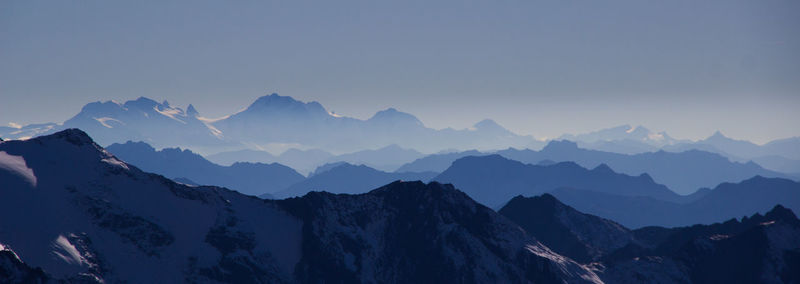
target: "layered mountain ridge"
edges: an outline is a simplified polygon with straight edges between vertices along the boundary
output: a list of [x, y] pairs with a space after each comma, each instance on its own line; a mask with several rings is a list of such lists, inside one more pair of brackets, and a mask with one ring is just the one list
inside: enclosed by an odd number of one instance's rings
[[328, 193], [312, 193], [298, 198], [276, 201], [259, 199], [222, 188], [179, 184], [158, 175], [146, 173], [120, 160], [96, 144], [83, 131], [71, 129], [25, 141], [0, 142], [0, 173], [3, 177], [2, 195], [9, 205], [0, 208], [0, 243], [16, 253], [25, 267], [13, 262], [13, 273], [30, 273], [26, 268], [39, 268], [53, 280], [96, 282], [258, 282], [263, 283], [336, 281], [381, 282], [447, 280], [474, 282], [602, 283], [594, 271], [554, 252], [527, 235], [514, 224], [450, 186], [435, 183], [397, 182], [361, 195], [336, 195]]

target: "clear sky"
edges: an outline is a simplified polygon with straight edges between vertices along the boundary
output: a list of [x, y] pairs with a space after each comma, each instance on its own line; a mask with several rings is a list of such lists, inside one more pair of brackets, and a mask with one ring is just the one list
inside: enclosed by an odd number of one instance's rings
[[626, 1], [150, 1], [27, 1], [0, 0], [0, 123], [64, 122], [90, 101], [133, 99], [142, 95], [183, 107], [192, 102], [204, 116], [213, 117], [233, 113], [262, 95], [276, 92], [303, 100], [315, 100], [339, 114], [366, 119], [382, 108], [393, 107], [416, 115], [429, 127], [466, 127], [488, 117], [516, 132], [543, 138], [625, 124], [641, 124], [679, 138], [701, 139], [718, 129], [729, 136], [761, 142], [800, 134], [800, 0]]

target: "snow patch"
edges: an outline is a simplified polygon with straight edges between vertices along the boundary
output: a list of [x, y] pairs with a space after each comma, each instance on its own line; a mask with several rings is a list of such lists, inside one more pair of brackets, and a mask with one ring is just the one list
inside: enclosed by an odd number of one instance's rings
[[37, 184], [37, 179], [32, 169], [27, 166], [26, 162], [22, 156], [16, 156], [8, 154], [4, 151], [0, 151], [0, 169], [7, 170], [22, 177], [28, 181], [34, 188]]
[[102, 159], [101, 161], [109, 164], [115, 166], [123, 168], [127, 170], [129, 170], [129, 167], [123, 162], [115, 158], [104, 158], [106, 159]]
[[87, 263], [86, 261], [80, 254], [73, 244], [63, 235], [59, 235], [53, 243], [54, 250], [52, 253], [60, 259], [69, 264], [78, 265], [82, 265], [83, 263]]
[[102, 125], [107, 128], [112, 128], [114, 127], [107, 123], [108, 121], [112, 121], [117, 122], [121, 124], [125, 124], [121, 121], [113, 118], [107, 117], [95, 118], [93, 117], [94, 120], [98, 121]]
[[162, 115], [166, 116], [181, 123], [186, 124], [188, 124], [186, 122], [176, 117], [177, 116], [182, 114], [182, 111], [178, 109], [172, 108], [167, 108], [163, 110], [159, 110], [158, 106], [154, 106], [154, 110]]
[[8, 125], [13, 128], [19, 129], [22, 128], [22, 125], [18, 124], [19, 123], [9, 122]]

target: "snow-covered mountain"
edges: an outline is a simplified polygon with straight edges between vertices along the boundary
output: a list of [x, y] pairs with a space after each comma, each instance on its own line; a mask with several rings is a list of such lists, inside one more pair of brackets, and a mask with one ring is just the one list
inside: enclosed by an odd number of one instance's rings
[[[120, 160], [96, 144], [83, 131], [71, 129], [25, 141], [0, 141], [0, 191], [4, 204], [0, 209], [0, 272], [25, 276], [40, 267], [47, 277], [72, 282], [140, 283], [171, 282], [279, 283], [284, 282], [471, 282], [602, 283], [593, 270], [554, 252], [528, 235], [515, 224], [450, 186], [436, 183], [396, 182], [361, 195], [340, 195], [317, 193], [281, 201], [265, 200], [217, 187], [194, 187], [177, 183], [158, 175], [146, 173]], [[10, 258], [10, 249], [19, 258]]]
[[668, 145], [672, 145], [683, 141], [672, 138], [666, 132], [654, 132], [642, 126], [621, 125], [619, 126], [581, 134], [564, 134], [556, 140], [567, 140], [574, 141], [583, 147], [594, 149], [611, 146], [605, 142], [614, 142], [620, 144], [626, 144], [628, 151], [633, 152], [646, 149], [656, 149]]
[[234, 147], [235, 143], [225, 140], [222, 134], [204, 121], [195, 108], [190, 104], [185, 111], [181, 108], [170, 106], [167, 101], [160, 103], [148, 98], [142, 97], [122, 103], [111, 101], [90, 103], [84, 106], [80, 112], [60, 125], [52, 124], [25, 126], [16, 131], [0, 133], [4, 137], [15, 139], [27, 138], [56, 132], [64, 129], [78, 128], [91, 134], [97, 143], [104, 145], [129, 141], [144, 141], [158, 148], [180, 146], [201, 150]]
[[471, 129], [456, 130], [450, 129], [437, 130], [428, 128], [414, 116], [391, 108], [377, 112], [371, 119], [363, 120], [331, 114], [318, 102], [300, 102], [289, 97], [273, 94], [258, 99], [245, 110], [213, 123], [225, 136], [248, 145], [260, 145], [265, 147], [272, 143], [299, 145], [309, 148], [317, 148], [332, 152], [351, 152], [396, 144], [400, 146], [427, 152], [433, 152], [452, 147], [464, 149], [506, 147], [510, 145], [526, 146], [536, 141], [532, 137], [516, 135], [493, 123], [481, 122]]
[[329, 113], [319, 102], [301, 102], [290, 97], [271, 94], [257, 99], [248, 107], [241, 111], [218, 119], [203, 118], [191, 104], [186, 110], [171, 106], [165, 101], [161, 103], [143, 97], [123, 103], [108, 101], [87, 104], [77, 115], [60, 125], [51, 124], [16, 128], [10, 127], [0, 128], [0, 137], [7, 139], [21, 139], [69, 128], [79, 128], [94, 136], [101, 145], [131, 141], [143, 141], [157, 148], [172, 147], [189, 148], [204, 154], [249, 149], [268, 149], [277, 145], [284, 146], [288, 145], [300, 149], [318, 149], [335, 153], [348, 153], [396, 144], [402, 147], [430, 153], [450, 148], [467, 149], [494, 149], [510, 147], [527, 147], [541, 143], [529, 136], [517, 135], [487, 119], [468, 129], [445, 129], [439, 130], [428, 128], [414, 116], [392, 108], [377, 112], [371, 119], [362, 120]]

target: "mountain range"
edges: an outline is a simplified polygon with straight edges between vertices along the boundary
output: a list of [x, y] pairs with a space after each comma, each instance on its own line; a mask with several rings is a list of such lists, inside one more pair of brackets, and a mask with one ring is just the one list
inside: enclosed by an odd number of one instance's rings
[[391, 108], [377, 112], [373, 117], [363, 120], [332, 114], [317, 102], [301, 102], [290, 97], [271, 94], [257, 99], [242, 111], [216, 119], [205, 118], [191, 105], [185, 109], [171, 106], [165, 101], [161, 103], [144, 97], [122, 103], [110, 101], [88, 103], [78, 114], [61, 124], [30, 125], [18, 128], [10, 127], [0, 128], [0, 138], [13, 139], [33, 137], [70, 128], [79, 128], [91, 134], [102, 145], [132, 141], [143, 141], [157, 148], [174, 147], [189, 148], [204, 154], [208, 154], [247, 149], [267, 149], [276, 145], [292, 145], [299, 149], [319, 149], [334, 153], [347, 153], [393, 145], [425, 152], [433, 152], [454, 147], [461, 149], [491, 149], [511, 146], [520, 147], [540, 147], [541, 142], [532, 137], [514, 134], [490, 120], [482, 120], [470, 128], [458, 130], [449, 128], [438, 130], [427, 127], [413, 115]]
[[581, 148], [626, 154], [636, 154], [664, 150], [670, 152], [682, 152], [690, 150], [698, 150], [720, 154], [734, 161], [746, 163], [746, 162], [753, 161], [770, 170], [797, 175], [800, 171], [800, 136], [774, 140], [762, 145], [757, 144], [744, 140], [738, 140], [730, 138], [718, 131], [706, 138], [696, 141], [674, 139], [664, 132], [654, 132], [642, 126], [623, 125], [587, 133], [574, 135], [563, 135], [555, 140], [567, 140], [576, 142]]
[[189, 184], [214, 185], [237, 190], [241, 193], [255, 196], [271, 193], [282, 190], [289, 186], [305, 179], [305, 177], [291, 168], [277, 163], [267, 164], [260, 163], [238, 162], [228, 166], [221, 166], [210, 162], [201, 156], [190, 151], [177, 148], [168, 148], [157, 150], [143, 142], [129, 142], [122, 144], [113, 144], [105, 148], [117, 157], [143, 170], [160, 174], [169, 178]]
[[128, 281], [133, 282], [316, 283], [323, 281], [342, 282], [472, 282], [603, 283], [593, 269], [553, 252], [510, 221], [450, 186], [436, 183], [396, 182], [361, 195], [341, 195], [319, 192], [284, 200], [265, 200], [217, 187], [195, 187], [177, 183], [158, 175], [146, 173], [120, 160], [96, 144], [83, 131], [71, 129], [25, 141], [0, 142], [0, 175], [4, 184], [0, 189], [6, 205], [0, 207], [0, 272], [21, 279], [50, 279], [55, 281], [97, 283]]
[[[187, 148], [207, 156], [212, 160], [225, 165], [238, 161], [287, 163], [287, 159], [274, 158], [258, 152], [258, 159], [247, 157], [251, 152], [236, 152], [244, 150], [267, 150], [281, 152], [290, 149], [321, 151], [337, 155], [396, 145], [401, 148], [424, 153], [434, 153], [447, 149], [490, 151], [511, 148], [539, 150], [546, 143], [530, 136], [518, 135], [487, 119], [481, 121], [466, 129], [434, 129], [427, 127], [413, 115], [391, 108], [380, 111], [366, 121], [330, 113], [319, 102], [302, 102], [286, 96], [271, 94], [256, 99], [251, 105], [236, 113], [213, 119], [204, 117], [191, 105], [184, 109], [143, 97], [121, 103], [112, 101], [88, 103], [78, 114], [62, 123], [47, 123], [10, 127], [0, 127], [0, 137], [6, 139], [25, 139], [70, 128], [79, 128], [89, 133], [102, 145], [132, 141], [143, 141], [157, 148], [178, 147]], [[669, 152], [683, 152], [689, 150], [699, 150], [719, 154], [733, 161], [745, 163], [753, 161], [768, 169], [794, 175], [800, 174], [800, 136], [776, 140], [760, 145], [748, 141], [731, 139], [719, 132], [699, 141], [674, 139], [665, 132], [654, 132], [642, 126], [623, 125], [582, 134], [565, 134], [555, 140], [574, 140], [581, 148], [626, 154], [637, 154], [662, 150]], [[309, 159], [296, 159], [292, 167], [305, 172], [330, 161]], [[407, 161], [380, 161], [384, 164], [363, 161], [364, 164], [389, 172]], [[354, 164], [362, 161], [347, 161]]]
[[[633, 175], [648, 174], [657, 182], [665, 185], [677, 193], [683, 195], [691, 194], [699, 189], [713, 187], [723, 182], [737, 182], [758, 175], [769, 177], [776, 177], [797, 179], [799, 177], [764, 169], [754, 162], [742, 163], [734, 162], [718, 154], [696, 150], [689, 150], [679, 153], [663, 151], [642, 153], [629, 155], [581, 148], [576, 143], [568, 141], [550, 141], [542, 150], [538, 151], [527, 149], [520, 150], [511, 148], [488, 153], [498, 154], [507, 158], [529, 164], [570, 161], [587, 168], [594, 168], [602, 164], [606, 164], [617, 172]], [[443, 171], [453, 163], [456, 159], [472, 155], [482, 155], [474, 150], [454, 153], [430, 155], [400, 167], [401, 170], [412, 171]]]
[[767, 178], [758, 176], [736, 183], [722, 183], [712, 189], [704, 189], [687, 196], [678, 195], [656, 182], [646, 174], [631, 176], [615, 172], [604, 163], [590, 170], [571, 162], [564, 162], [546, 165], [531, 165], [508, 159], [498, 155], [470, 156], [455, 161], [451, 167], [431, 180], [454, 184], [477, 201], [490, 207], [499, 208], [507, 201], [516, 195], [531, 196], [550, 193], [565, 203], [581, 211], [611, 219], [633, 228], [652, 225], [667, 226], [682, 226], [694, 224], [708, 224], [722, 221], [733, 216], [742, 216], [756, 212], [765, 212], [778, 203], [794, 210], [800, 210], [800, 182], [778, 178]]
[[666, 201], [679, 202], [684, 199], [664, 186], [656, 183], [646, 174], [635, 176], [616, 173], [604, 164], [590, 170], [572, 162], [563, 162], [550, 165], [532, 165], [508, 159], [497, 154], [485, 156], [471, 156], [458, 159], [446, 170], [432, 180], [445, 183], [452, 183], [476, 200], [488, 206], [497, 208], [516, 195], [537, 195], [564, 187], [588, 189], [604, 193], [626, 196], [644, 196]]
[[[497, 212], [476, 202], [450, 184], [396, 181], [363, 194], [309, 193], [303, 196], [281, 200], [266, 200], [218, 187], [185, 185], [131, 166], [96, 144], [83, 131], [71, 129], [25, 141], [0, 141], [0, 193], [6, 202], [0, 209], [0, 273], [4, 280], [18, 283], [36, 281], [98, 283], [126, 281], [135, 282], [309, 283], [330, 282], [447, 282], [470, 283], [500, 282], [563, 283], [738, 283], [794, 283], [800, 279], [800, 222], [791, 210], [777, 204], [764, 213], [714, 224], [672, 228], [654, 227], [631, 229], [607, 219], [584, 213], [562, 203], [553, 194], [530, 197], [515, 196]], [[751, 191], [746, 183], [721, 185], [704, 196]], [[585, 172], [566, 162], [549, 165]], [[601, 167], [592, 171], [607, 175], [609, 170]], [[496, 156], [466, 158], [502, 159]], [[719, 202], [730, 203], [741, 195]], [[779, 184], [792, 181], [768, 179]]]
[[[325, 191], [336, 193], [360, 194], [396, 180], [423, 181], [435, 180], [454, 184], [482, 204], [497, 208], [516, 195], [530, 196], [549, 192], [568, 204], [586, 212], [616, 220], [629, 227], [635, 228], [652, 225], [677, 226], [718, 222], [730, 217], [765, 211], [778, 202], [794, 209], [800, 208], [797, 194], [800, 190], [799, 183], [784, 179], [758, 177], [735, 183], [723, 182], [712, 188], [704, 188], [684, 196], [676, 194], [646, 174], [634, 176], [616, 172], [603, 163], [590, 170], [573, 162], [554, 162], [546, 159], [535, 165], [526, 164], [497, 155], [481, 156], [468, 156], [457, 160], [441, 174], [434, 172], [384, 172], [365, 165], [355, 165], [344, 162], [335, 162], [321, 166], [305, 177], [284, 166], [277, 164], [237, 163], [231, 166], [216, 165], [189, 151], [169, 148], [157, 151], [146, 143], [130, 143], [109, 145], [108, 150], [126, 162], [186, 184], [224, 186], [247, 194], [270, 198], [283, 198], [301, 196], [311, 191]], [[561, 144], [567, 149], [576, 148], [569, 142], [552, 142], [541, 153], [553, 153], [549, 150]], [[504, 154], [526, 158], [525, 154], [538, 154], [530, 151], [504, 150]], [[706, 152], [693, 166], [707, 166], [708, 157], [719, 157]], [[592, 150], [580, 150], [574, 156], [592, 158]], [[629, 159], [634, 156], [599, 152], [600, 160], [606, 155], [618, 156]], [[658, 152], [670, 156], [696, 153], [690, 151], [680, 154]], [[437, 156], [442, 157], [473, 152], [462, 152]], [[667, 163], [677, 168], [681, 163]], [[724, 171], [731, 171], [723, 166], [716, 166]], [[740, 188], [736, 190], [726, 190], [732, 187]]]
[[292, 148], [278, 155], [273, 155], [266, 151], [252, 150], [243, 150], [231, 151], [208, 155], [207, 159], [218, 164], [227, 165], [242, 161], [249, 162], [274, 163], [278, 163], [286, 165], [304, 173], [308, 173], [320, 166], [325, 164], [339, 162], [345, 162], [353, 164], [361, 164], [384, 171], [394, 171], [404, 164], [411, 162], [425, 155], [412, 149], [403, 148], [395, 144], [373, 150], [363, 150], [351, 153], [336, 155], [318, 149], [300, 150]]

